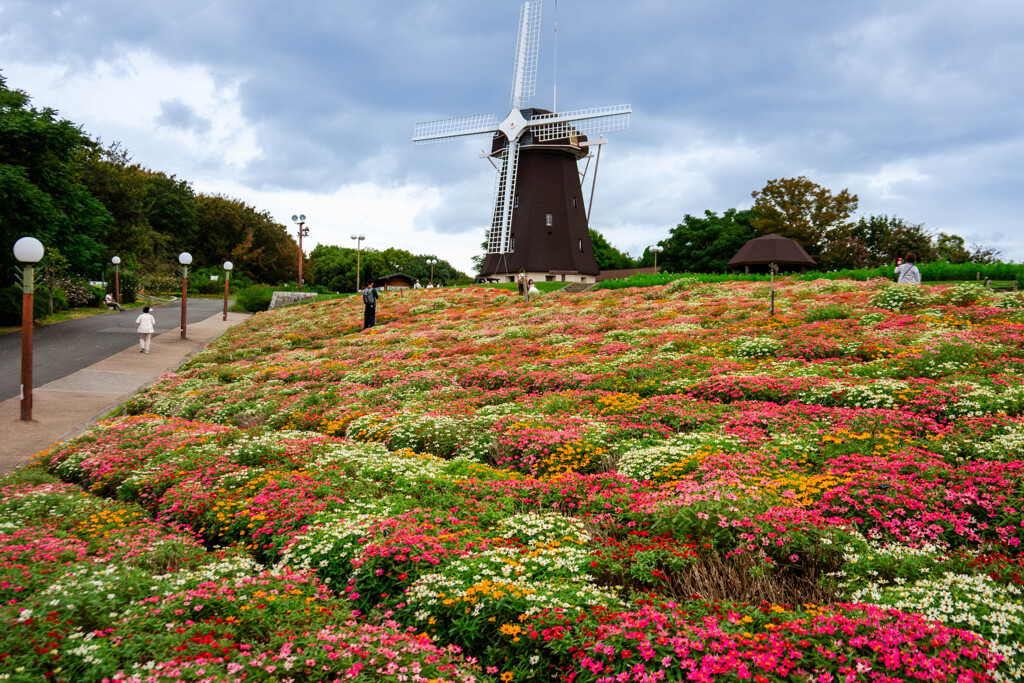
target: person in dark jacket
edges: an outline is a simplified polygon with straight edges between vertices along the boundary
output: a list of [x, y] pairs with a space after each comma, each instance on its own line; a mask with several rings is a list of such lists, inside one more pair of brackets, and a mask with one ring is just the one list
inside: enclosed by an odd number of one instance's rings
[[375, 325], [376, 302], [379, 296], [378, 291], [371, 285], [362, 290], [362, 294], [364, 305], [364, 330]]

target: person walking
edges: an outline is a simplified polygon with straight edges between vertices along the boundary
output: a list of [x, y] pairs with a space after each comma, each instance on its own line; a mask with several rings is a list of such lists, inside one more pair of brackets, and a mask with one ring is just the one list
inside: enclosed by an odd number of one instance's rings
[[362, 291], [364, 306], [364, 330], [375, 325], [376, 302], [379, 297], [378, 291], [371, 284]]
[[137, 318], [135, 322], [138, 326], [140, 348], [140, 352], [148, 354], [150, 349], [151, 338], [155, 330], [155, 318], [150, 312], [151, 308], [148, 306], [144, 306], [143, 311]]
[[896, 282], [900, 284], [920, 285], [922, 281], [921, 275], [919, 270], [914, 263], [916, 258], [914, 253], [908, 253], [901, 264], [896, 266], [895, 270]]

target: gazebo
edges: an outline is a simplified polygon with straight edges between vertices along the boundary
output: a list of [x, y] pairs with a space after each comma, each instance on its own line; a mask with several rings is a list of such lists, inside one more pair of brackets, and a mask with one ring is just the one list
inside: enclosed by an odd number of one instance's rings
[[750, 272], [750, 265], [766, 265], [770, 274], [771, 282], [771, 300], [769, 308], [769, 316], [773, 316], [775, 296], [774, 285], [774, 276], [781, 265], [792, 265], [800, 267], [801, 272], [806, 271], [807, 267], [816, 265], [814, 259], [808, 255], [801, 245], [794, 240], [773, 233], [747, 241], [727, 264], [731, 268], [744, 267], [746, 273]]
[[412, 288], [415, 282], [415, 278], [403, 273], [392, 273], [372, 280], [374, 287], [389, 290], [408, 289]]
[[809, 266], [817, 265], [798, 242], [773, 233], [747, 241], [740, 249], [727, 263], [728, 267], [735, 268], [743, 267], [748, 274], [752, 265], [763, 265], [771, 267], [771, 264], [799, 266], [802, 273]]

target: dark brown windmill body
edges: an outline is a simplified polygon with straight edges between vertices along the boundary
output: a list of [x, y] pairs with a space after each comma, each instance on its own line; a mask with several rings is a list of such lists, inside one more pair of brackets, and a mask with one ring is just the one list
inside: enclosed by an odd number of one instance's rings
[[523, 107], [535, 91], [542, 0], [527, 0], [522, 7], [516, 53], [510, 114], [501, 122], [492, 114], [426, 122], [416, 125], [412, 142], [420, 144], [481, 135], [492, 135], [492, 150], [488, 155], [498, 171], [492, 220], [487, 235], [487, 253], [479, 277], [494, 281], [511, 281], [522, 270], [533, 280], [593, 281], [599, 271], [591, 248], [588, 225], [588, 206], [584, 201], [577, 162], [589, 155], [587, 135], [628, 128], [631, 111], [629, 104], [558, 112]]
[[[528, 133], [520, 141], [518, 167], [508, 252], [487, 254], [481, 269], [480, 277], [501, 281], [511, 281], [522, 269], [532, 278], [544, 280], [592, 280], [600, 273], [591, 246], [586, 208], [577, 163], [588, 154], [586, 135], [538, 142]], [[492, 156], [504, 155], [508, 140], [502, 133], [493, 137]], [[528, 119], [532, 113], [547, 114], [551, 112], [535, 109], [524, 112]]]

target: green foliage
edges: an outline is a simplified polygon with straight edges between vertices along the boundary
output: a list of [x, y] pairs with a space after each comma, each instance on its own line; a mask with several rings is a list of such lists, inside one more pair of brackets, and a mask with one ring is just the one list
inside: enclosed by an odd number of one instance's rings
[[810, 309], [804, 317], [807, 322], [818, 322], [827, 320], [846, 319], [852, 317], [852, 312], [847, 308], [839, 304], [827, 304]]
[[[991, 265], [965, 264], [950, 264], [943, 262], [919, 265], [924, 282], [977, 281], [977, 277], [1004, 281], [1013, 280], [1024, 285], [1024, 265], [999, 262]], [[681, 274], [664, 272], [656, 275], [642, 274], [623, 279], [602, 281], [595, 289], [618, 289], [632, 287], [650, 287], [666, 285], [682, 278], [687, 284], [674, 286], [685, 290], [695, 282], [712, 283], [731, 281], [769, 281], [769, 275], [733, 273], [728, 274], [690, 273]], [[849, 269], [825, 272], [819, 271], [787, 275], [791, 278], [804, 281], [825, 280], [850, 280], [865, 281], [878, 278], [893, 279], [893, 270], [890, 266], [865, 269]]]
[[858, 197], [845, 189], [836, 194], [802, 176], [795, 178], [771, 179], [762, 190], [751, 192], [755, 200], [751, 210], [753, 214], [750, 224], [761, 236], [773, 233], [798, 241], [815, 260], [821, 255], [826, 235], [830, 230], [842, 230], [850, 227], [850, 217], [858, 207]]
[[613, 247], [601, 233], [591, 228], [589, 232], [593, 251], [598, 267], [602, 271], [606, 270], [627, 269], [637, 267], [637, 261], [626, 254]]
[[[429, 282], [432, 271], [435, 284], [444, 281], [448, 285], [469, 283], [470, 278], [447, 262], [432, 255], [414, 255], [406, 250], [391, 248], [380, 251], [372, 249], [362, 249], [357, 257], [356, 249], [331, 245], [318, 245], [310, 254], [310, 281], [315, 285], [323, 288], [327, 291], [352, 292], [356, 291], [356, 267], [358, 262], [360, 274], [359, 281], [361, 286], [383, 276], [399, 272], [419, 280], [424, 287]], [[425, 262], [429, 259], [436, 259], [433, 269]]]
[[268, 310], [273, 295], [274, 287], [267, 285], [254, 285], [240, 290], [237, 295], [237, 304], [243, 308], [246, 312], [256, 312]]
[[[36, 237], [49, 249], [55, 248], [65, 255], [72, 271], [82, 272], [98, 259], [102, 252], [100, 241], [111, 220], [110, 214], [77, 178], [80, 167], [80, 151], [90, 144], [88, 138], [71, 122], [59, 119], [53, 109], [37, 110], [29, 105], [30, 99], [23, 91], [7, 89], [5, 80], [0, 75], [0, 217], [0, 242], [10, 246], [20, 237], [28, 235]], [[9, 247], [0, 252], [0, 271], [6, 280], [12, 276], [16, 262]], [[17, 314], [16, 310], [4, 309], [0, 313], [6, 317]]]
[[[747, 210], [728, 209], [721, 217], [711, 211], [705, 211], [704, 217], [700, 218], [687, 214], [682, 223], [672, 230], [668, 239], [659, 244], [665, 249], [659, 260], [665, 272], [702, 272], [707, 273], [724, 271], [727, 263], [746, 242], [758, 236], [751, 224], [752, 212]], [[647, 265], [646, 253], [643, 265]]]

